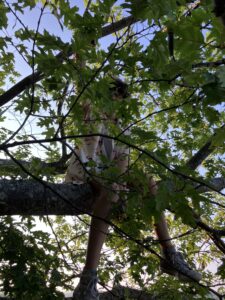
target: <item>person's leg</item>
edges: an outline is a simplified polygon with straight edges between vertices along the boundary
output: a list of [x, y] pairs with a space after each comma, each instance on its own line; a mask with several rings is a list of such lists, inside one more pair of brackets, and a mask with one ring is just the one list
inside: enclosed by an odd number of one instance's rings
[[103, 221], [108, 219], [111, 207], [111, 203], [112, 199], [111, 198], [106, 190], [102, 190], [98, 198], [96, 199], [93, 210], [93, 216], [91, 222], [87, 252], [86, 258], [85, 269], [96, 270], [98, 266], [102, 247], [105, 241], [108, 232], [109, 224]]
[[[171, 247], [174, 247], [171, 241], [171, 239], [169, 233], [166, 219], [164, 213], [162, 213], [157, 222], [155, 225], [155, 228], [156, 234], [159, 239], [160, 244], [162, 248], [163, 249]], [[158, 189], [157, 184], [153, 179], [151, 176], [148, 183], [150, 193], [154, 196], [156, 196], [157, 192]]]
[[[171, 239], [169, 233], [167, 224], [166, 219], [164, 214], [163, 212], [155, 225], [155, 228], [156, 234], [159, 239], [160, 244], [162, 248], [173, 247], [173, 245], [170, 239]], [[148, 183], [150, 193], [154, 196], [156, 196], [157, 192], [158, 189], [157, 184], [153, 179], [151, 176]]]
[[156, 234], [159, 239], [160, 244], [163, 249], [171, 247], [174, 247], [171, 241], [171, 238], [169, 234], [168, 227], [164, 213], [163, 212], [158, 220], [159, 221], [155, 224], [155, 228]]
[[102, 247], [104, 243], [108, 232], [109, 224], [103, 220], [108, 220], [111, 208], [111, 203], [116, 200], [118, 196], [115, 194], [109, 193], [105, 188], [100, 188], [98, 195], [96, 198], [93, 209], [93, 216], [91, 221], [87, 251], [86, 258], [85, 266], [83, 272], [81, 276], [80, 282], [76, 289], [74, 290], [73, 299], [76, 300], [80, 299], [85, 300], [99, 300], [98, 292], [96, 287], [97, 283], [97, 269], [101, 253]]
[[[160, 265], [162, 271], [168, 274], [178, 277], [180, 280], [187, 281], [191, 280], [200, 281], [202, 277], [201, 274], [196, 271], [191, 269], [190, 267], [184, 259], [181, 253], [176, 251], [176, 249], [172, 242], [169, 234], [167, 222], [163, 212], [155, 225], [155, 229], [162, 251], [164, 259]], [[150, 177], [149, 184], [149, 189], [151, 194], [155, 196], [157, 193], [157, 185], [155, 181]]]

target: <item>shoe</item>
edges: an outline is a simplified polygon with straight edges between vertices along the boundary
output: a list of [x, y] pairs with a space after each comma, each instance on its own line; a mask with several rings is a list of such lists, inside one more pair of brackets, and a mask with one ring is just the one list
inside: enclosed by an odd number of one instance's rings
[[73, 300], [99, 300], [99, 294], [96, 286], [98, 281], [97, 272], [93, 270], [84, 270], [81, 276], [80, 281], [78, 285], [75, 289], [73, 295]]
[[170, 247], [165, 249], [163, 255], [165, 259], [161, 261], [160, 265], [161, 271], [170, 275], [172, 275], [176, 277], [180, 280], [184, 282], [190, 282], [195, 281], [199, 282], [202, 278], [202, 275], [198, 272], [192, 269], [191, 268], [184, 259], [181, 253], [176, 251], [176, 249], [172, 247]]

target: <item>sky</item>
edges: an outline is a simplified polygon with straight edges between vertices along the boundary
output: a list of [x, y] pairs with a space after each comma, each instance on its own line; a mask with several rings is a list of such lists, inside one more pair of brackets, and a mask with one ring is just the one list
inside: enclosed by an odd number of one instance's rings
[[[72, 34], [69, 30], [65, 29], [62, 30], [56, 18], [45, 8], [45, 12], [42, 17], [40, 23], [39, 32], [43, 32], [43, 30], [47, 30], [51, 34], [58, 36], [65, 42], [69, 42], [71, 40]], [[36, 8], [32, 10], [26, 9], [24, 15], [21, 15], [18, 11], [17, 13], [23, 22], [25, 26], [26, 26], [30, 29], [36, 30], [40, 14], [41, 7], [40, 3]], [[26, 64], [21, 56], [13, 50], [16, 56], [15, 66], [17, 70], [18, 70], [22, 77], [29, 75], [31, 72], [31, 67]], [[15, 21], [15, 17], [10, 13], [9, 16], [9, 22], [10, 26], [7, 31], [7, 35], [13, 35], [13, 33], [18, 26], [21, 27], [18, 21]], [[84, 8], [84, 0], [71, 0], [71, 5], [79, 7], [79, 13], [83, 16]], [[113, 40], [113, 36], [112, 35], [100, 39], [100, 44], [102, 48], [106, 49]], [[11, 4], [16, 1], [10, 1]], [[11, 85], [8, 83], [8, 87]]]
[[[59, 36], [65, 42], [69, 42], [72, 35], [70, 31], [66, 29], [62, 30], [55, 17], [50, 14], [47, 10], [43, 15], [41, 20], [40, 27], [39, 31], [41, 32], [45, 29], [52, 34]], [[34, 9], [30, 12], [27, 8], [24, 16], [19, 15], [24, 23], [28, 28], [32, 28], [36, 31], [38, 21], [40, 14], [40, 5], [39, 8]], [[21, 56], [12, 48], [13, 51], [15, 51], [15, 66], [17, 71], [21, 74], [20, 78], [24, 78], [26, 76], [31, 74], [31, 67], [26, 64]], [[11, 24], [7, 31], [7, 35], [12, 35], [16, 27], [19, 26], [18, 21], [15, 22], [15, 17], [11, 14], [9, 14], [9, 23]], [[10, 123], [8, 122], [6, 127], [13, 129], [19, 126], [20, 122], [15, 120], [15, 116], [9, 116]], [[100, 42], [102, 47], [105, 48], [111, 43], [113, 38], [111, 35], [107, 37], [100, 40]], [[77, 0], [71, 0], [71, 4], [79, 7], [79, 11], [82, 15], [84, 8], [83, 1]], [[7, 90], [13, 83], [7, 82], [6, 85]], [[40, 152], [36, 151], [35, 155], [40, 155]], [[214, 265], [209, 268], [215, 267]], [[11, 4], [14, 1], [10, 1]], [[0, 33], [1, 35], [5, 33]]]
[[[72, 32], [65, 28], [62, 29], [55, 16], [50, 13], [48, 8], [46, 8], [42, 16], [39, 28], [39, 32], [46, 30], [51, 34], [57, 36], [61, 38], [63, 42], [70, 42], [72, 36]], [[24, 14], [17, 12], [16, 13], [19, 18], [23, 23], [27, 27], [36, 31], [38, 22], [41, 12], [42, 5], [39, 3], [35, 8], [31, 10], [26, 7]], [[14, 47], [10, 46], [9, 48], [11, 52], [13, 52], [15, 56], [15, 69], [20, 75], [15, 81], [18, 82], [25, 77], [32, 73], [32, 69]], [[5, 122], [1, 124], [8, 129], [13, 131], [19, 127], [24, 117], [19, 113], [12, 112], [8, 111], [7, 118]], [[8, 26], [7, 30], [0, 31], [0, 36], [7, 36], [14, 37], [14, 34], [17, 29], [21, 28], [21, 24], [15, 17], [12, 13], [8, 13]], [[33, 134], [41, 133], [40, 129], [35, 124], [35, 119], [29, 118], [29, 121], [25, 127], [21, 132]], [[82, 15], [84, 11], [84, 1], [75, 0], [71, 0], [71, 5], [79, 7], [79, 13]], [[111, 35], [100, 40], [101, 45], [105, 50], [114, 38]], [[43, 156], [42, 150], [38, 147], [34, 148], [34, 155], [38, 157]], [[8, 80], [7, 80], [4, 88], [7, 90], [15, 84]], [[33, 45], [31, 40], [30, 44], [27, 43], [28, 48], [31, 50]], [[0, 158], [5, 158], [4, 154], [0, 152]], [[11, 4], [17, 1], [8, 1], [9, 4], [12, 8]]]
[[[43, 32], [43, 30], [47, 30], [51, 34], [58, 36], [65, 42], [69, 42], [72, 35], [70, 31], [66, 29], [62, 30], [59, 24], [54, 16], [49, 12], [46, 8], [44, 13], [42, 16], [39, 29], [39, 32]], [[36, 30], [41, 11], [41, 5], [39, 5], [32, 10], [26, 9], [23, 15], [18, 12], [16, 13], [22, 21], [23, 21], [24, 25], [30, 29]], [[17, 69], [22, 76], [23, 77], [28, 75], [32, 72], [31, 67], [26, 64], [21, 56], [14, 50], [16, 56], [15, 65]], [[9, 25], [8, 31], [9, 35], [13, 35], [15, 28], [22, 26], [15, 20], [15, 16], [11, 13], [7, 16], [9, 16], [9, 21], [10, 27]], [[84, 8], [83, 1], [71, 1], [75, 5], [79, 5], [79, 10], [82, 14]]]

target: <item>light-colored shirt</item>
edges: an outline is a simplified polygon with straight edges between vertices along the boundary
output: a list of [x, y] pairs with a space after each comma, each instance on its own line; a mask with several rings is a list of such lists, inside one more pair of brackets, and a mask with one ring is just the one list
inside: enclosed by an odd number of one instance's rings
[[[90, 174], [96, 174], [100, 175], [103, 169], [106, 169], [110, 164], [110, 162], [113, 162], [113, 165], [117, 167], [119, 171], [119, 174], [125, 173], [128, 167], [129, 153], [129, 147], [121, 143], [116, 142], [112, 139], [104, 137], [98, 136], [92, 136], [88, 137], [84, 137], [80, 146], [74, 150], [68, 166], [65, 178], [65, 182], [70, 182], [76, 184], [82, 184], [86, 182], [88, 177], [90, 177]], [[103, 123], [98, 126], [98, 133], [107, 135], [107, 129]], [[94, 161], [94, 169], [87, 166], [90, 161]], [[131, 133], [129, 131], [125, 131], [124, 135], [128, 135]], [[109, 163], [102, 162], [102, 157], [105, 157], [104, 161], [108, 161]], [[85, 123], [88, 123], [87, 119]]]

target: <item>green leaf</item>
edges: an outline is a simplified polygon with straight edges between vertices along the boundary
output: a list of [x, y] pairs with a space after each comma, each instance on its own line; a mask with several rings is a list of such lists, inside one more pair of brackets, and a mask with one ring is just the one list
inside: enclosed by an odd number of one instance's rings
[[209, 104], [214, 105], [222, 103], [225, 99], [225, 88], [221, 87], [221, 85], [217, 82], [213, 82], [215, 83], [210, 83], [203, 86], [202, 89], [204, 93], [206, 96], [206, 101], [205, 99], [206, 104]]
[[222, 259], [222, 264], [218, 267], [217, 272], [217, 274], [221, 276], [221, 278], [225, 279], [225, 259]]
[[225, 67], [223, 67], [225, 66], [221, 67], [217, 70], [216, 74], [219, 80], [219, 82], [222, 88], [225, 88]]
[[225, 127], [223, 127], [218, 129], [217, 128], [215, 136], [212, 139], [211, 146], [214, 147], [218, 147], [224, 144], [225, 140]]

